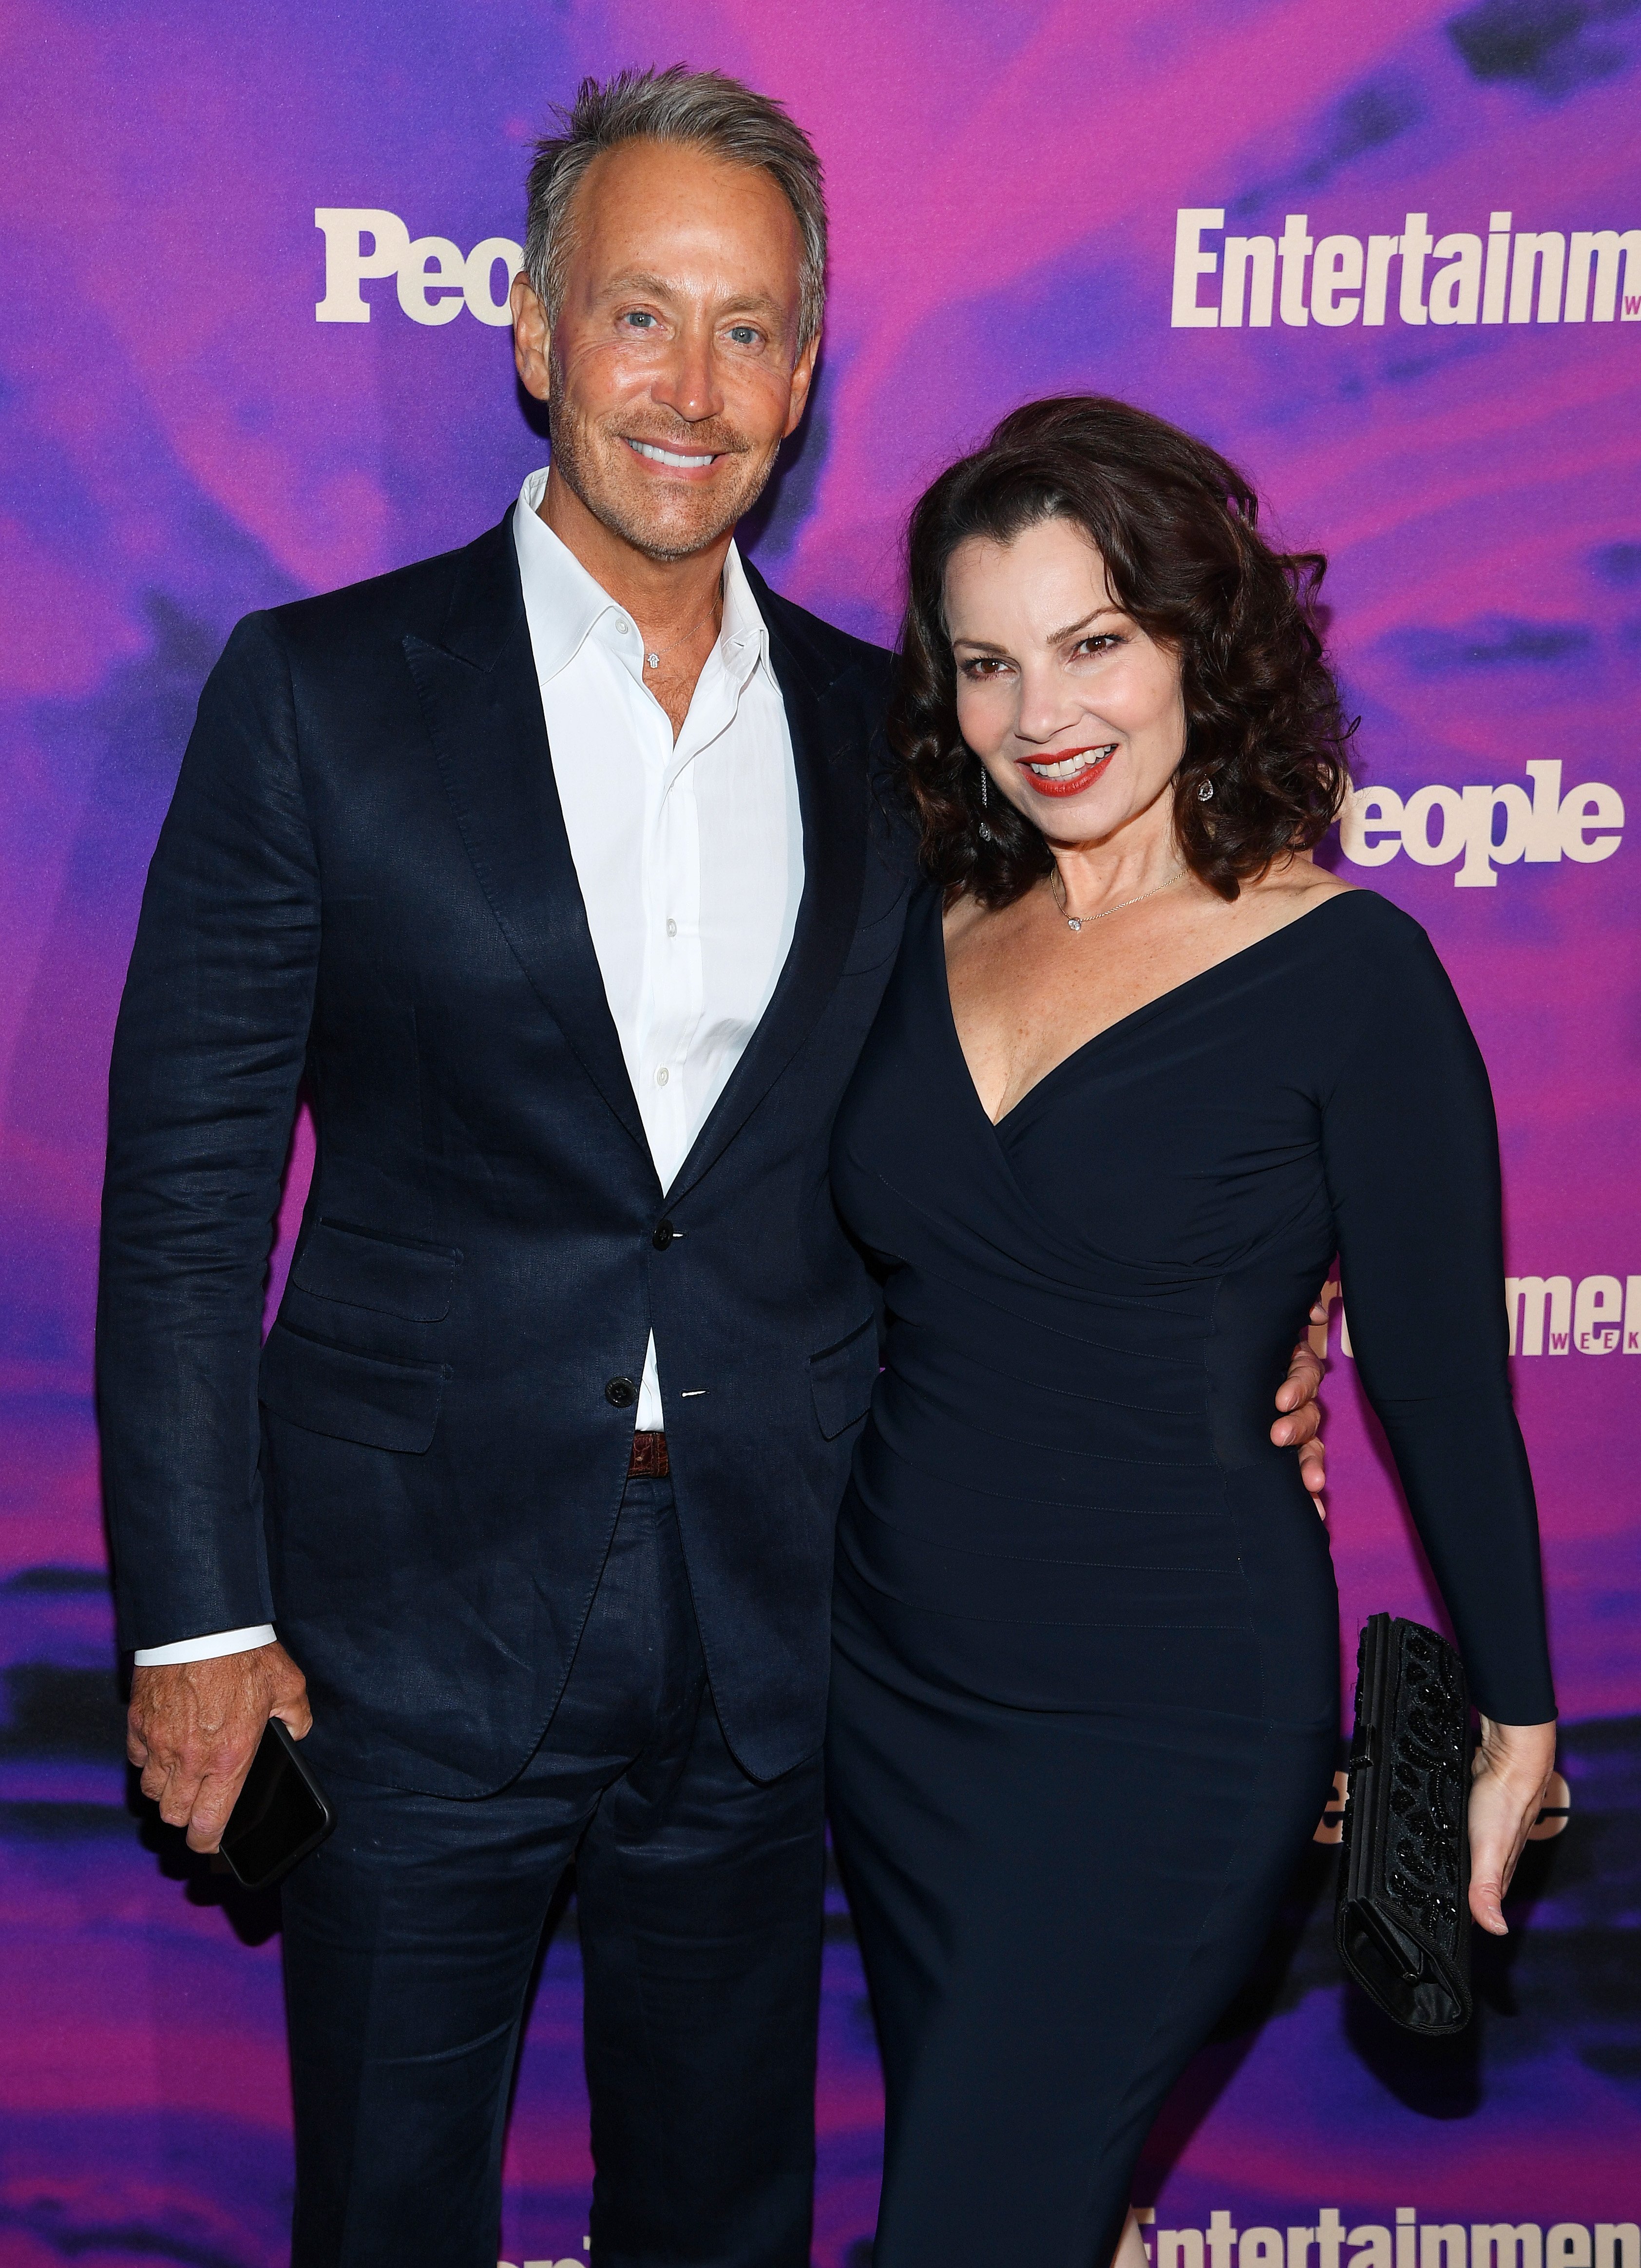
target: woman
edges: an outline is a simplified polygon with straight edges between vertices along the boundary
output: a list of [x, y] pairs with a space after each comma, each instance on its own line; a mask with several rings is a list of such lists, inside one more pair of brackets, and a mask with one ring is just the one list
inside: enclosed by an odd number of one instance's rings
[[1026, 408], [933, 485], [914, 514], [901, 687], [894, 726], [931, 878], [837, 1124], [832, 1165], [842, 1212], [885, 1270], [887, 1351], [840, 1526], [829, 1771], [832, 1817], [879, 2022], [888, 2106], [877, 2268], [1101, 2268], [1120, 2236], [1135, 2158], [1160, 2101], [1248, 1970], [1327, 1794], [1336, 1758], [1339, 1675], [1336, 1599], [1323, 1528], [1261, 1416], [1326, 1263], [1340, 1255], [1359, 1376], [1381, 1420], [1461, 1647], [1485, 1731], [1471, 1812], [1475, 1916], [1490, 1930], [1553, 1761], [1554, 1731], [1532, 1487], [1506, 1383], [1496, 1132], [1485, 1071], [1451, 986], [1417, 924], [1308, 860], [1347, 786], [1342, 711], [1312, 621], [1323, 561], [1271, 551], [1246, 481], [1203, 444], [1119, 402], [1082, 398]]

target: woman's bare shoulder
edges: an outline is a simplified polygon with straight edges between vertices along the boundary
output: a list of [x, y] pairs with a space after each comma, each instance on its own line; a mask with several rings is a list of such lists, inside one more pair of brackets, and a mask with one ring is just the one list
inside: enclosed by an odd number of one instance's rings
[[1247, 941], [1277, 932], [1307, 915], [1329, 898], [1355, 893], [1357, 886], [1315, 865], [1307, 854], [1296, 854], [1275, 865], [1262, 876], [1244, 885], [1232, 911], [1235, 925]]
[[1356, 890], [1359, 886], [1316, 864], [1311, 851], [1292, 853], [1269, 869], [1254, 887], [1262, 892], [1291, 895], [1309, 906], [1326, 897]]

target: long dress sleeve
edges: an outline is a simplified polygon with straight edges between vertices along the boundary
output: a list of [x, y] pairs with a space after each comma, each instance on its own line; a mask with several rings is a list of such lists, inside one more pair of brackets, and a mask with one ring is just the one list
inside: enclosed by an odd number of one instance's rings
[[1498, 1130], [1485, 1064], [1452, 985], [1424, 931], [1381, 901], [1385, 909], [1353, 966], [1323, 1117], [1324, 1162], [1337, 1225], [1343, 1293], [1361, 1382], [1387, 1437], [1409, 1508], [1451, 1618], [1477, 1707], [1500, 1723], [1540, 1724], [1554, 1716], [1534, 1486], [1509, 1388]]

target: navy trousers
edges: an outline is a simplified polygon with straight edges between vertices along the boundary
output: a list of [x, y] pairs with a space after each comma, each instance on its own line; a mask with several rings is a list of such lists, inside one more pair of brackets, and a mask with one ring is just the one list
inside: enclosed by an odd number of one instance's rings
[[293, 2268], [495, 2268], [504, 2126], [529, 1978], [550, 1900], [572, 1859], [576, 1868], [595, 2176], [591, 2222], [592, 2268], [808, 2268], [813, 2169], [813, 2089], [823, 1893], [823, 1790], [820, 1757], [766, 1785], [747, 1778], [728, 1751], [711, 1698], [666, 1480], [632, 1480], [564, 1694], [542, 1743], [518, 1779], [493, 1796], [462, 1801], [347, 1781], [334, 1786], [337, 1832], [285, 1885], [283, 1949], [298, 2137]]

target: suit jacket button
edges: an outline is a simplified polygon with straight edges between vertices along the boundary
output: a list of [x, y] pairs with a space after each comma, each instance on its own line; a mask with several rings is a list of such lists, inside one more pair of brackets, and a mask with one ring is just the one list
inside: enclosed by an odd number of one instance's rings
[[670, 1220], [663, 1219], [656, 1226], [652, 1233], [651, 1241], [654, 1248], [659, 1251], [666, 1250], [673, 1240], [675, 1233]]
[[629, 1377], [620, 1376], [609, 1381], [605, 1388], [606, 1400], [615, 1409], [628, 1409], [635, 1406], [638, 1398], [638, 1386]]

